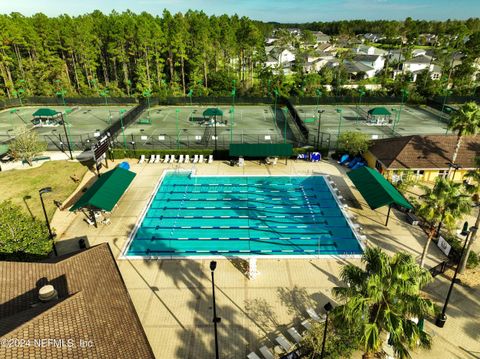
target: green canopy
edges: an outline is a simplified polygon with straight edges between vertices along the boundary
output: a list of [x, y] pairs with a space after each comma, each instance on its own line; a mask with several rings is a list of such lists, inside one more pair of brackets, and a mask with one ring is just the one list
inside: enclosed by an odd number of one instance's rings
[[60, 113], [52, 109], [46, 108], [41, 108], [39, 109], [33, 113], [33, 117], [54, 117], [60, 114]]
[[75, 211], [82, 208], [97, 209], [107, 211], [111, 211], [124, 193], [136, 175], [135, 173], [125, 169], [118, 167], [103, 174], [82, 196], [70, 209], [70, 211]]
[[408, 209], [413, 209], [413, 207], [393, 185], [389, 182], [377, 171], [366, 166], [347, 172], [348, 176], [357, 188], [370, 207], [373, 210], [386, 205], [396, 204]]
[[375, 107], [377, 108], [370, 109], [368, 112], [369, 115], [374, 116], [386, 116], [391, 115], [391, 112], [389, 111], [384, 107]]
[[203, 112], [203, 116], [205, 117], [222, 116], [223, 116], [223, 111], [217, 108], [208, 108]]
[[271, 157], [269, 156], [286, 157], [291, 156], [293, 152], [292, 144], [230, 144], [229, 154], [233, 157]]

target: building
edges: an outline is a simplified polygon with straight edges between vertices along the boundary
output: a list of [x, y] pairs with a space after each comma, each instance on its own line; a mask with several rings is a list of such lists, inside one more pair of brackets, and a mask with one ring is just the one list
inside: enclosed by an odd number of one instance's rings
[[433, 58], [424, 54], [421, 54], [403, 62], [401, 70], [394, 70], [393, 75], [394, 79], [398, 74], [410, 73], [412, 76], [412, 80], [414, 83], [417, 79], [417, 76], [424, 71], [428, 71], [432, 80], [438, 80], [441, 78], [442, 70], [440, 66], [433, 63]]
[[312, 34], [315, 38], [317, 44], [326, 44], [330, 42], [330, 36], [327, 35], [320, 31], [313, 31]]
[[346, 61], [342, 64], [344, 65], [345, 69], [349, 75], [350, 79], [362, 80], [362, 79], [374, 77], [376, 72], [374, 68], [368, 65], [366, 65], [360, 62], [350, 61]]
[[26, 345], [0, 346], [0, 358], [105, 358], [128, 359], [135, 358], [154, 359], [153, 353], [108, 244], [104, 243], [86, 250], [36, 263], [10, 262], [0, 262], [0, 272], [3, 289], [0, 293], [0, 343], [7, 343], [11, 340], [22, 339]]
[[374, 69], [376, 73], [380, 72], [384, 67], [385, 62], [385, 58], [381, 55], [373, 55], [361, 54], [357, 54], [353, 59], [354, 62], [357, 62], [370, 67]]
[[267, 54], [267, 59], [265, 63], [265, 67], [269, 67], [274, 69], [274, 71], [278, 71], [281, 68], [284, 72], [286, 74], [290, 73], [295, 60], [295, 54], [293, 53], [293, 49], [283, 48], [278, 48], [274, 47], [269, 49], [270, 50]]
[[385, 56], [388, 54], [388, 51], [372, 46], [364, 45], [362, 44], [353, 49], [356, 54], [374, 55], [378, 55]]
[[[415, 135], [376, 140], [364, 156], [369, 166], [376, 169], [383, 174], [388, 179], [395, 182], [399, 179], [402, 171], [413, 171], [419, 180], [427, 182], [434, 182], [438, 176], [445, 177], [448, 171], [457, 141], [457, 135], [434, 135], [424, 136]], [[460, 148], [456, 163], [462, 167], [456, 172], [454, 181], [463, 181], [463, 177], [467, 170], [475, 169], [475, 158], [480, 155], [480, 138], [472, 136], [465, 137]]]

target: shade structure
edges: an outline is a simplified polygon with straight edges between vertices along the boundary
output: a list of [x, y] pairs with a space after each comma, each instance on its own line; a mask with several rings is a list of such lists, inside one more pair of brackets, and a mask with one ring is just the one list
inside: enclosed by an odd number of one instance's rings
[[100, 177], [82, 196], [70, 209], [70, 211], [75, 211], [79, 209], [85, 208], [97, 210], [111, 211], [120, 199], [136, 175], [137, 174], [120, 167], [118, 167], [108, 172], [107, 172]]
[[390, 206], [393, 204], [409, 209], [413, 209], [413, 207], [394, 186], [383, 177], [380, 173], [375, 170], [365, 166], [349, 172], [347, 174], [368, 204], [372, 210], [385, 206]]
[[384, 107], [375, 107], [377, 108], [370, 109], [368, 112], [369, 115], [374, 116], [387, 116], [391, 115], [391, 112], [389, 111]]
[[40, 118], [49, 117], [55, 117], [60, 115], [60, 112], [58, 112], [52, 109], [46, 108], [40, 108], [31, 115], [34, 117], [42, 117]]
[[205, 117], [222, 116], [223, 116], [223, 111], [217, 108], [208, 108], [203, 112], [203, 116]]
[[230, 144], [229, 152], [230, 156], [235, 157], [290, 157], [293, 153], [293, 149], [292, 144]]

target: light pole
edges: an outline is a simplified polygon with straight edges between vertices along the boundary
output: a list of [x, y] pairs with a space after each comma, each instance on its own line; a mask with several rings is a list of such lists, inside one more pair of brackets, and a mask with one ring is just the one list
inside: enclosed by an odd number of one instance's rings
[[136, 158], [136, 152], [135, 141], [131, 141], [130, 144], [131, 144], [133, 149], [134, 155]]
[[120, 115], [120, 119], [122, 131], [124, 145], [124, 149], [128, 148], [127, 147], [125, 132], [124, 130], [123, 115], [126, 111], [125, 109], [120, 109], [119, 113]]
[[179, 147], [179, 117], [180, 109], [176, 109], [176, 148], [178, 151]]
[[322, 95], [322, 91], [319, 89], [317, 89], [316, 92], [316, 111], [318, 114], [319, 108], [319, 102], [320, 98]]
[[[457, 264], [455, 272], [450, 285], [449, 289], [442, 311], [438, 316], [435, 323], [438, 327], [443, 328], [447, 319], [446, 312], [449, 301], [456, 279], [460, 266], [461, 259]], [[465, 242], [462, 248], [460, 258], [462, 258], [464, 253], [465, 248], [468, 242], [469, 236], [474, 236], [478, 228], [473, 226], [468, 229], [468, 222], [465, 222], [462, 230], [461, 234], [466, 237]]]
[[70, 155], [70, 159], [73, 160], [73, 156], [69, 138], [66, 127], [66, 122], [63, 116], [63, 113], [61, 112], [59, 112], [60, 114], [63, 126], [65, 135], [67, 140], [67, 144], [69, 151]]
[[217, 323], [221, 322], [221, 318], [217, 317], [216, 310], [215, 294], [214, 273], [217, 263], [216, 261], [211, 261], [210, 264], [211, 275], [212, 281], [212, 287], [213, 309], [213, 321], [214, 325], [215, 345], [215, 359], [219, 359], [218, 340], [217, 327]]
[[407, 97], [408, 97], [409, 93], [409, 91], [405, 89], [401, 89], [402, 97], [401, 105], [399, 110], [398, 110], [396, 118], [394, 121], [392, 128], [392, 133], [395, 134], [395, 129], [398, 124], [400, 120], [402, 110]]
[[230, 109], [230, 144], [234, 143], [233, 142], [233, 134], [234, 116], [234, 107], [233, 105]]
[[337, 108], [336, 111], [339, 115], [339, 124], [337, 134], [337, 140], [336, 147], [338, 150], [339, 143], [339, 139], [341, 131], [342, 122], [343, 118], [342, 113], [343, 110], [341, 108]]
[[50, 225], [42, 196], [43, 194], [52, 192], [52, 188], [50, 187], [46, 187], [39, 190], [39, 194], [43, 211], [44, 213], [45, 218], [47, 227], [49, 232], [50, 239], [52, 240], [53, 248], [55, 256], [59, 256], [58, 255], [54, 241], [54, 235], [50, 226]]
[[274, 126], [277, 127], [277, 100], [278, 94], [279, 94], [277, 89], [274, 89], [275, 102], [274, 103]]
[[193, 93], [193, 89], [190, 89], [188, 93], [187, 92], [187, 97], [191, 98], [190, 99], [190, 104], [192, 107], [192, 99]]
[[320, 135], [321, 119], [322, 114], [326, 111], [324, 110], [317, 110], [318, 116], [317, 134], [316, 143], [316, 148], [318, 151], [319, 147], [319, 139]]
[[61, 96], [62, 100], [63, 106], [66, 106], [65, 97], [63, 96], [67, 93], [66, 92], [61, 84], [61, 80], [58, 79], [54, 81], [57, 85], [57, 89], [58, 88], [60, 89], [55, 93], [57, 96]]
[[361, 105], [362, 97], [366, 94], [364, 93], [366, 92], [361, 89], [358, 90], [358, 91], [360, 95], [359, 98], [359, 100], [357, 104], [357, 112], [356, 121], [356, 125], [358, 124], [359, 114], [359, 109]]
[[324, 308], [326, 312], [326, 319], [325, 323], [323, 339], [322, 344], [322, 348], [320, 358], [323, 359], [324, 357], [324, 353], [326, 341], [327, 331], [328, 323], [328, 319], [329, 313], [333, 308], [332, 304], [329, 302], [327, 302], [324, 306]]
[[[104, 90], [99, 93], [102, 97], [104, 97], [105, 102], [105, 106], [108, 106], [108, 96], [109, 92], [108, 88], [105, 88]], [[112, 119], [111, 112], [109, 109], [109, 124], [113, 123], [112, 122]]]
[[142, 94], [147, 100], [148, 113], [148, 117], [150, 120], [150, 97], [152, 96], [151, 93], [152, 93], [150, 89], [145, 89]]
[[232, 107], [235, 106], [235, 102], [236, 88], [236, 80], [232, 80], [233, 88], [231, 93], [232, 99]]
[[287, 138], [287, 122], [288, 108], [286, 107], [283, 108], [284, 116], [284, 144], [286, 144]]

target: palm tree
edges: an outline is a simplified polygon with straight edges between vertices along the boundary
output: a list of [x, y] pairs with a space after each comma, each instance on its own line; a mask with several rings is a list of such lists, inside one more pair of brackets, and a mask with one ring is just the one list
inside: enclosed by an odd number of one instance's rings
[[[477, 205], [480, 204], [479, 193], [480, 195], [480, 158], [477, 158], [476, 161], [477, 168], [468, 172], [465, 176], [468, 181], [473, 183], [466, 185], [467, 192], [473, 195], [474, 201]], [[477, 237], [477, 233], [475, 230], [472, 234], [466, 247], [464, 255], [461, 259], [460, 264], [459, 273], [463, 273], [465, 270], [471, 250], [471, 248]], [[479, 229], [480, 223], [480, 209], [478, 212], [476, 221], [474, 226]]]
[[[472, 135], [476, 135], [480, 127], [480, 109], [475, 102], [467, 102], [459, 108], [459, 110], [452, 115], [448, 128], [450, 130], [457, 131], [457, 140], [454, 152], [452, 158], [452, 163], [455, 164], [462, 141], [464, 136]], [[452, 167], [450, 167], [447, 177], [448, 178], [450, 174]]]
[[348, 263], [343, 267], [341, 273], [341, 279], [346, 283], [346, 287], [335, 287], [333, 291], [334, 295], [346, 303], [334, 309], [334, 320], [341, 320], [347, 326], [351, 328], [360, 328], [361, 338], [363, 345], [364, 357], [370, 357], [382, 351], [382, 343], [390, 333], [388, 341], [399, 358], [409, 358], [409, 350], [418, 346], [428, 348], [431, 344], [431, 337], [420, 329], [413, 319], [416, 318], [420, 320], [428, 316], [434, 315], [434, 306], [431, 301], [421, 296], [420, 289], [432, 280], [430, 273], [426, 270], [419, 267], [411, 255], [404, 253], [397, 253], [391, 258], [379, 248], [368, 247], [362, 257], [362, 261], [365, 265], [365, 269]]
[[455, 183], [440, 177], [438, 177], [433, 188], [423, 186], [424, 194], [420, 196], [421, 202], [416, 214], [423, 218], [429, 226], [428, 229], [428, 237], [422, 253], [420, 266], [423, 268], [430, 243], [435, 234], [440, 233], [441, 226], [444, 222], [449, 227], [453, 227], [462, 216], [471, 212], [471, 200], [470, 196], [466, 194], [463, 184]]

